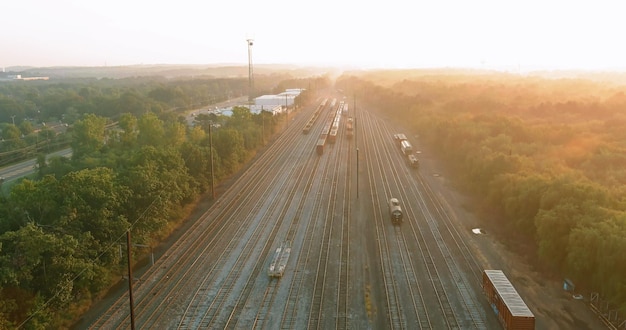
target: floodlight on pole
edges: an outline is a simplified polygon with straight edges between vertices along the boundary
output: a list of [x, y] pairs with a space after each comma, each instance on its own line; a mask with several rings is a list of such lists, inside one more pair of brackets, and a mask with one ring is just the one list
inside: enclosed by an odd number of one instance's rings
[[252, 53], [253, 40], [254, 39], [247, 39], [248, 51], [249, 76], [248, 101], [250, 105], [252, 102], [254, 86], [253, 77]]

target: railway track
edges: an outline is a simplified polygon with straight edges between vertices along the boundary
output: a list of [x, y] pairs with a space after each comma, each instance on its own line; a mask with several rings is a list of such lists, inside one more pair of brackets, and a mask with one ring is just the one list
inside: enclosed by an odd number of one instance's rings
[[[344, 130], [339, 130], [335, 143], [326, 146], [321, 156], [315, 152], [318, 135], [325, 123], [319, 120], [304, 135], [302, 129], [312, 117], [305, 112], [294, 118], [284, 132], [233, 184], [219, 199], [139, 281], [135, 295], [138, 325], [143, 328], [295, 329], [299, 328], [322, 329], [383, 328], [402, 329], [488, 329], [483, 306], [478, 302], [476, 280], [483, 270], [474, 258], [466, 233], [459, 230], [458, 221], [443, 198], [435, 192], [421, 174], [409, 168], [391, 137], [395, 131], [372, 112], [361, 110], [357, 130], [352, 140], [347, 140]], [[129, 327], [126, 295], [91, 325], [92, 329], [120, 329]], [[267, 269], [275, 248], [285, 243], [292, 249], [287, 270], [281, 278], [268, 277]], [[405, 221], [396, 227], [389, 220], [387, 202], [391, 196], [401, 199]], [[360, 179], [355, 168], [359, 158], [365, 162]], [[320, 118], [326, 118], [326, 111], [320, 112]], [[374, 306], [369, 311], [369, 298]], [[357, 142], [361, 153], [356, 154]]]
[[[411, 194], [407, 187], [415, 186], [415, 191], [420, 191], [415, 183], [399, 181], [399, 178], [404, 177], [409, 173], [403, 161], [397, 162], [389, 162], [389, 167], [375, 167], [386, 159], [397, 158], [399, 153], [391, 141], [391, 131], [374, 118], [364, 120], [366, 124], [372, 125], [367, 130], [377, 132], [381, 141], [390, 141], [386, 145], [374, 139], [370, 141], [375, 153], [372, 167], [379, 170], [372, 176], [380, 176], [381, 186], [374, 188], [373, 196], [381, 204], [390, 198], [393, 190], [394, 197], [398, 196], [405, 201], [407, 218], [402, 225], [403, 229], [409, 226], [410, 230], [399, 230], [384, 232], [388, 226], [379, 226], [385, 234], [379, 234], [381, 261], [385, 282], [389, 323], [392, 328], [406, 328], [403, 317], [415, 318], [418, 328], [431, 328], [438, 325], [431, 322], [432, 315], [440, 315], [446, 328], [463, 328], [468, 325], [464, 316], [470, 315], [472, 328], [484, 329], [483, 317], [475, 303], [475, 296], [468, 288], [467, 283], [440, 232], [436, 218], [429, 213], [432, 206], [423, 201], [432, 197], [417, 194], [421, 206], [417, 212], [413, 210], [410, 201], [415, 194]], [[440, 311], [427, 310], [423, 301], [425, 288], [419, 285], [420, 281], [417, 269], [425, 269], [432, 287], [426, 291], [433, 292]], [[410, 288], [408, 298], [397, 297], [396, 283], [402, 275], [405, 284]], [[423, 258], [415, 262], [409, 257], [414, 249], [407, 244], [406, 234], [411, 234], [411, 240], [418, 243], [417, 248]], [[451, 302], [451, 296], [458, 297], [463, 306]], [[412, 310], [403, 311], [396, 306], [411, 306]], [[397, 242], [396, 246], [390, 246], [388, 236]], [[443, 279], [449, 276], [453, 279], [447, 281], [455, 286], [444, 283]], [[430, 229], [430, 234], [425, 236], [424, 229]], [[381, 214], [385, 214], [384, 207], [379, 207]], [[427, 226], [417, 222], [425, 219]], [[381, 191], [385, 192], [384, 197], [376, 194]], [[386, 259], [400, 261], [396, 263], [386, 261]], [[397, 276], [392, 273], [389, 268], [396, 270]], [[376, 178], [372, 177], [370, 181], [377, 182]], [[441, 272], [445, 268], [445, 274]]]
[[[338, 276], [338, 287], [336, 291], [336, 306], [335, 329], [352, 329], [350, 307], [350, 283], [351, 257], [350, 252], [351, 242], [350, 238], [352, 211], [351, 206], [351, 202], [353, 198], [351, 181], [353, 165], [353, 143], [342, 144], [340, 154], [348, 156], [346, 161], [347, 167], [346, 174], [344, 178], [343, 186], [345, 187], [343, 195], [339, 200], [342, 204], [341, 208], [343, 210], [343, 218], [340, 224], [340, 231], [341, 235], [340, 242], [340, 254], [338, 263], [340, 268]], [[347, 132], [342, 130], [341, 140], [347, 140]]]
[[[446, 318], [448, 326], [454, 328], [458, 326], [465, 328], [486, 329], [484, 310], [478, 301], [475, 292], [480, 290], [477, 284], [481, 281], [482, 267], [476, 261], [471, 250], [466, 242], [470, 238], [458, 231], [459, 223], [453, 221], [448, 211], [451, 207], [444, 205], [445, 199], [433, 192], [432, 187], [417, 173], [418, 182], [410, 181], [408, 185], [399, 185], [405, 196], [417, 196], [420, 203], [419, 211], [425, 220], [432, 234], [428, 238], [433, 238], [436, 243], [438, 250], [439, 260], [443, 260], [447, 269], [446, 277], [451, 277], [453, 283], [456, 288], [451, 294], [460, 298], [461, 306], [454, 307], [446, 301], [448, 293], [440, 294], [440, 303], [444, 313], [451, 316]], [[398, 167], [393, 171], [404, 172], [409, 175], [413, 172], [405, 167]], [[442, 285], [436, 284], [438, 292], [446, 292], [452, 290], [443, 288], [443, 282]], [[472, 275], [472, 283], [466, 274]], [[393, 177], [399, 177], [404, 176], [400, 174]], [[423, 228], [418, 230], [420, 235]], [[469, 287], [474, 283], [474, 288]]]
[[307, 329], [318, 329], [323, 328], [320, 323], [323, 311], [322, 305], [326, 294], [326, 281], [332, 279], [328, 279], [329, 259], [329, 254], [331, 254], [332, 244], [332, 235], [333, 235], [337, 198], [338, 182], [340, 163], [337, 159], [338, 152], [334, 145], [333, 148], [327, 148], [326, 157], [332, 160], [328, 166], [329, 170], [327, 178], [327, 183], [323, 185], [326, 190], [324, 195], [328, 196], [329, 201], [326, 205], [326, 209], [321, 212], [323, 219], [321, 243], [319, 249], [316, 268], [316, 276], [313, 285], [313, 294], [312, 294], [307, 325]]
[[[194, 224], [169, 251], [167, 256], [158, 261], [156, 265], [149, 270], [144, 277], [151, 278], [136, 289], [135, 298], [139, 324], [143, 324], [142, 315], [147, 318], [156, 317], [159, 310], [166, 307], [170, 312], [161, 314], [158, 318], [178, 319], [175, 315], [171, 315], [171, 311], [184, 312], [190, 302], [181, 296], [193, 297], [197, 294], [188, 290], [189, 286], [187, 280], [184, 284], [181, 279], [190, 277], [193, 269], [212, 269], [210, 265], [215, 265], [215, 258], [207, 258], [209, 252], [218, 249], [218, 244], [223, 245], [220, 239], [225, 232], [234, 232], [236, 228], [246, 228], [241, 224], [252, 210], [245, 205], [255, 205], [249, 201], [250, 197], [256, 195], [258, 200], [272, 200], [268, 197], [262, 198], [258, 197], [270, 193], [269, 186], [259, 182], [277, 180], [267, 176], [272, 175], [280, 176], [280, 172], [260, 171], [258, 169], [280, 161], [276, 158], [291, 155], [284, 150], [293, 147], [292, 140], [289, 135], [285, 134], [274, 143], [268, 149], [240, 178], [224, 195], [219, 201], [229, 201], [222, 203], [221, 208], [213, 208]], [[123, 328], [129, 325], [127, 302], [127, 295], [120, 298], [109, 311], [105, 313], [90, 326], [95, 329], [104, 328]], [[230, 217], [235, 217], [241, 213], [241, 221], [230, 221]], [[142, 310], [143, 305], [148, 306], [154, 306], [152, 311], [146, 309]], [[243, 195], [238, 192], [245, 191], [249, 194]], [[200, 284], [204, 279], [195, 279]], [[197, 272], [202, 275], [207, 272]], [[304, 150], [304, 140], [303, 145], [300, 149]]]
[[[376, 206], [375, 222], [376, 236], [380, 258], [384, 287], [386, 295], [386, 311], [389, 327], [393, 329], [407, 329], [407, 325], [403, 309], [397, 277], [398, 270], [394, 266], [392, 262], [393, 249], [391, 244], [389, 235], [385, 231], [385, 227], [390, 224], [387, 209], [387, 201], [392, 197], [391, 189], [385, 169], [380, 165], [384, 163], [384, 152], [379, 143], [375, 139], [375, 135], [370, 135], [365, 139], [365, 143], [372, 146], [366, 158], [367, 169], [369, 181], [373, 183], [370, 187], [370, 194]], [[371, 120], [369, 116], [363, 116], [367, 119], [364, 120], [367, 130], [373, 133], [379, 131], [378, 122]]]

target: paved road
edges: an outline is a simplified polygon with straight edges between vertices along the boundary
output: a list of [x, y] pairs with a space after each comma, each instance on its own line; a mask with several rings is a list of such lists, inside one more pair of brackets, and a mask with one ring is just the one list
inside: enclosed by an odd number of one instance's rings
[[[23, 162], [7, 166], [0, 169], [0, 177], [5, 179], [4, 183], [26, 176], [35, 172], [36, 159], [31, 159]], [[60, 151], [54, 152], [47, 155], [48, 159], [55, 156], [67, 157], [71, 157], [72, 153], [71, 147]]]

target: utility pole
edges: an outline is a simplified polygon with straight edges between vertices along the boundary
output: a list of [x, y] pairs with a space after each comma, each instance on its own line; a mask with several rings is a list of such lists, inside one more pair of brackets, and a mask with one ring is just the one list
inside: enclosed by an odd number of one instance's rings
[[265, 132], [264, 123], [264, 116], [265, 118], [264, 111], [264, 107], [263, 104], [261, 110], [260, 114], [262, 119], [262, 135], [263, 145], [265, 145], [265, 135], [264, 130]]
[[130, 227], [127, 231], [127, 250], [128, 272], [129, 298], [130, 312], [131, 330], [135, 330], [135, 319], [134, 311], [133, 288], [133, 283], [132, 285], [133, 279], [131, 261], [131, 238]]
[[359, 157], [358, 138], [357, 115], [356, 100], [356, 96], [357, 95], [353, 94], [353, 98], [354, 124], [354, 134], [356, 150], [356, 175], [357, 197], [358, 200], [359, 196], [359, 183], [358, 185], [359, 177]]

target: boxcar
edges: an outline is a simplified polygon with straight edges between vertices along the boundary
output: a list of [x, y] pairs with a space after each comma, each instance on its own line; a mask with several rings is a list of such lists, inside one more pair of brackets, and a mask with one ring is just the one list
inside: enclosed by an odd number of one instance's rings
[[405, 156], [408, 156], [411, 152], [412, 154], [413, 150], [412, 146], [409, 141], [405, 140], [402, 140], [400, 146], [401, 144], [401, 150]]
[[399, 133], [398, 134], [394, 134], [394, 140], [399, 144], [403, 141], [407, 140], [407, 138], [405, 134]]
[[531, 330], [535, 329], [535, 317], [508, 279], [501, 270], [484, 270], [482, 288], [491, 306], [503, 327], [507, 330]]
[[324, 151], [325, 141], [326, 143], [326, 137], [320, 137], [317, 142], [316, 146], [316, 150], [319, 155], [322, 155]]

